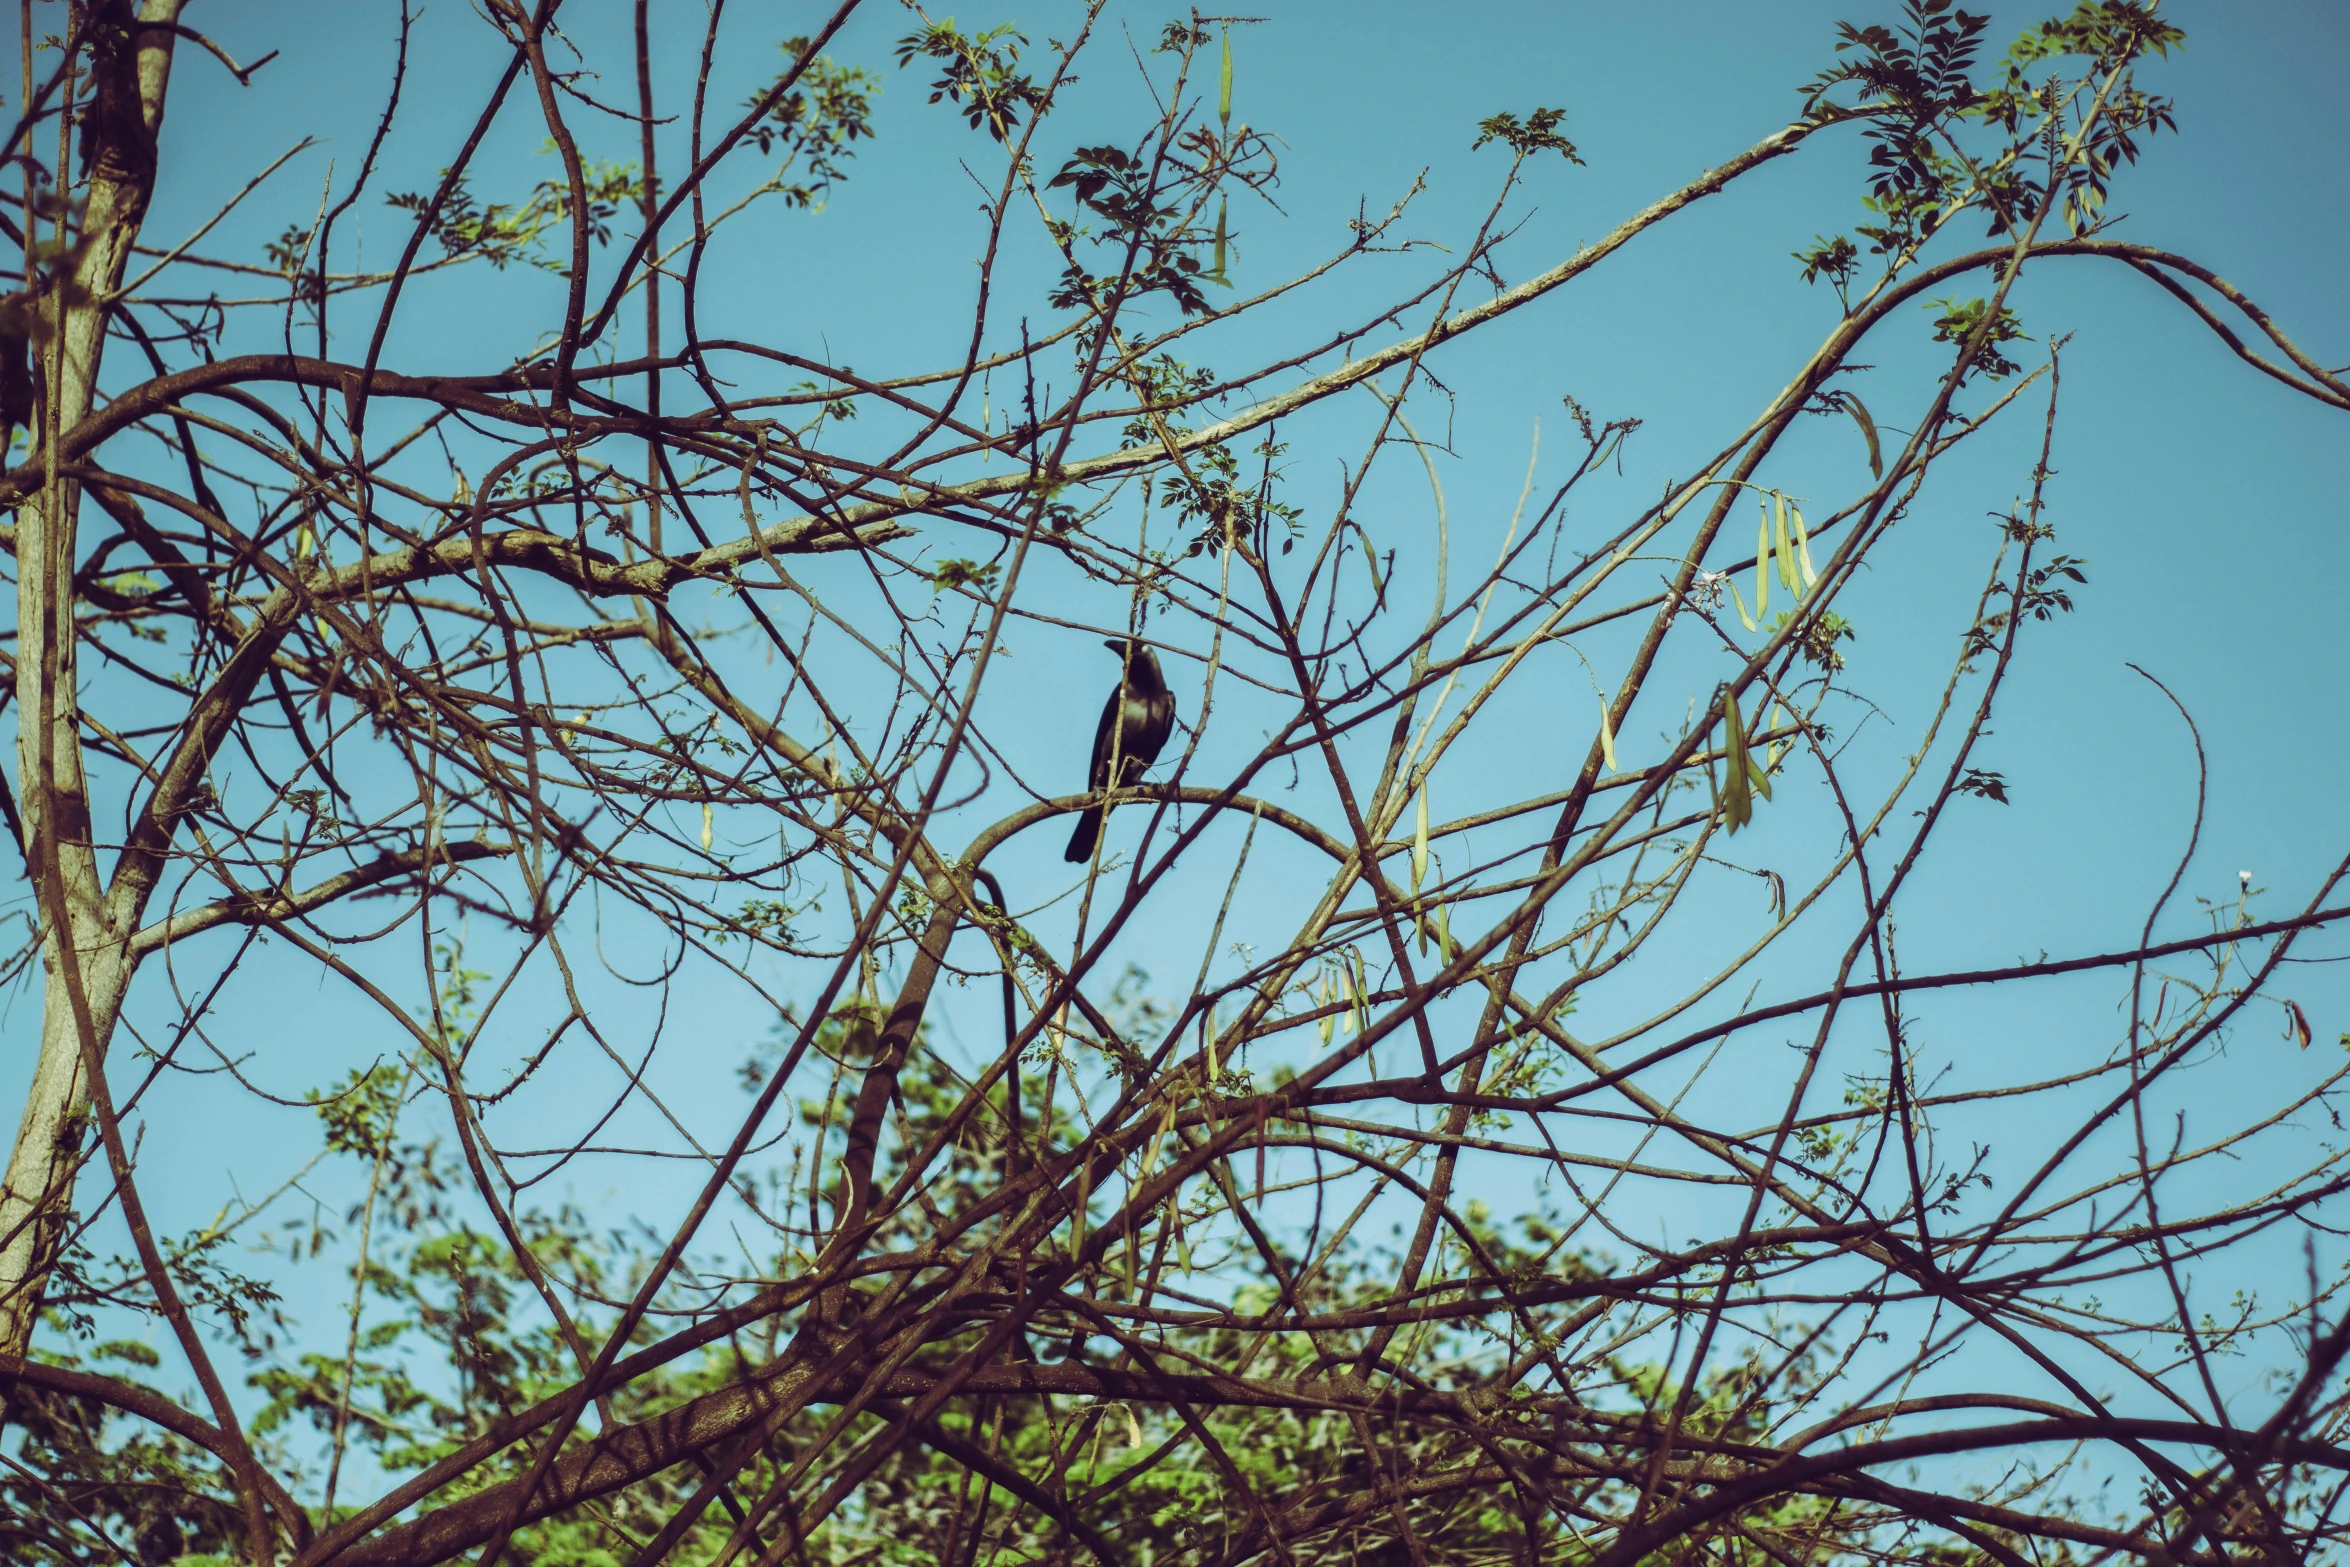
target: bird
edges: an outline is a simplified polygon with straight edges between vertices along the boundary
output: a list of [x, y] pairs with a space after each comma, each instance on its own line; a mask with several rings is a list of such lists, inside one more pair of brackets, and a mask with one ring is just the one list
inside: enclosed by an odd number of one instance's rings
[[[1113, 638], [1103, 644], [1122, 658], [1122, 678], [1106, 701], [1093, 742], [1088, 788], [1095, 791], [1132, 786], [1163, 748], [1174, 727], [1175, 703], [1153, 652], [1136, 638]], [[1078, 864], [1093, 857], [1108, 807], [1095, 803], [1080, 814], [1065, 853], [1065, 861]], [[1113, 757], [1117, 763], [1117, 777], [1112, 777]]]
[[37, 388], [29, 362], [29, 324], [32, 311], [14, 294], [0, 301], [0, 463], [4, 463], [18, 429], [30, 431], [36, 404]]

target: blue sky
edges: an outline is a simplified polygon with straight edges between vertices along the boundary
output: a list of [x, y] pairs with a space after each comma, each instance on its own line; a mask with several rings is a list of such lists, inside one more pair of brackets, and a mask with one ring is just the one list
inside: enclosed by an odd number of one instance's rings
[[[2193, 754], [2175, 712], [2129, 665], [2160, 677], [2195, 716], [2210, 763], [2208, 823], [2181, 897], [2231, 898], [2248, 868], [2270, 914], [2293, 907], [2348, 848], [2341, 596], [2350, 577], [2342, 418], [2258, 377], [2148, 284], [2103, 265], [2062, 261], [2032, 272], [2014, 299], [2035, 339], [2070, 332], [2051, 499], [2060, 548], [2091, 563], [2077, 613], [2034, 636], [1982, 762], [2004, 772], [2017, 803], [1962, 811], [1901, 906], [1912, 969], [1947, 969], [2128, 946], [2182, 850], [2194, 800]], [[1236, 36], [1236, 115], [1281, 138], [1283, 213], [1239, 214], [1238, 270], [1261, 283], [1334, 248], [1359, 201], [1379, 210], [1425, 175], [1405, 231], [1455, 245], [1492, 200], [1498, 157], [1468, 150], [1480, 117], [1558, 104], [1587, 167], [1541, 166], [1513, 208], [1524, 224], [1499, 264], [1514, 283], [1793, 117], [1799, 85], [1828, 62], [1836, 20], [1880, 18], [1861, 6], [1287, 4]], [[1834, 322], [1833, 297], [1801, 285], [1790, 251], [1856, 220], [1863, 153], [1847, 132], [1828, 135], [1651, 234], [1577, 284], [1431, 361], [1455, 395], [1441, 470], [1456, 523], [1456, 571], [1491, 557], [1541, 419], [1548, 473], [1567, 443], [1560, 395], [1645, 423], [1614, 478], [1575, 503], [1601, 533], [1753, 416]], [[2184, 251], [2251, 293], [2325, 363], [2350, 360], [2350, 164], [2341, 157], [2340, 84], [2350, 80], [2350, 10], [2333, 4], [2180, 5], [2187, 49], [2146, 76], [2178, 101], [2179, 135], [2158, 137], [2117, 190], [2127, 237]], [[822, 213], [761, 217], [716, 250], [705, 295], [704, 331], [769, 341], [878, 375], [938, 366], [967, 314], [979, 195], [961, 163], [993, 176], [992, 152], [888, 61], [906, 14], [875, 5], [831, 51], [884, 77], [873, 140]], [[243, 90], [194, 50], [181, 55], [151, 240], [171, 241], [304, 133], [325, 141], [281, 172], [237, 221], [257, 238], [309, 220], [329, 171], [347, 181], [383, 98], [390, 8], [250, 3], [200, 18], [239, 59], [285, 50]], [[1951, 653], [1945, 630], [1981, 578], [1993, 512], [2011, 504], [2038, 439], [2038, 413], [2024, 412], [1953, 464], [1850, 600], [1856, 683], [1912, 728]], [[192, 1094], [205, 1113], [152, 1128], [146, 1168], [166, 1225], [201, 1222], [231, 1176], [250, 1193], [308, 1156], [224, 1083]], [[1928, 1055], [1993, 1074], [2061, 1048], [2105, 1049], [2117, 986], [2104, 978], [1995, 1002], [1952, 996], [1920, 1009]], [[477, 371], [530, 345], [515, 323], [544, 321], [553, 282], [523, 271], [417, 283], [385, 359], [401, 371]], [[500, 66], [462, 7], [434, 6], [421, 25], [408, 111], [377, 191], [429, 188]], [[1022, 699], [986, 710], [991, 733], [1051, 791], [1076, 788], [1066, 714], [1090, 714], [1109, 670], [1106, 654], [1015, 629]], [[383, 1044], [330, 988], [247, 996], [239, 1028], [279, 1091], [319, 1085]], [[671, 1021], [693, 1047], [663, 1069], [697, 1126], [722, 1131], [737, 1100], [726, 1074], [772, 1019], [738, 999]], [[1441, 815], [1581, 757], [1593, 703], [1571, 691], [1573, 723], [1530, 708], [1516, 736], [1438, 783]], [[1123, 40], [1107, 36], [1045, 140], [1049, 152], [1131, 133], [1144, 114]], [[1853, 428], [1819, 419], [1791, 439], [1771, 478], [1829, 511], [1866, 479]], [[1376, 260], [1309, 301], [1280, 329], [1296, 341], [1375, 309], [1444, 259], [1430, 253]], [[776, 39], [810, 25], [812, 6], [742, 7], [711, 101], [732, 106], [774, 73]], [[1296, 421], [1291, 496], [1318, 519], [1364, 423], [1359, 405]], [[1890, 329], [1862, 386], [1889, 429], [1924, 396], [1934, 358], [1924, 315]], [[478, 162], [485, 196], [553, 172], [519, 94]], [[1221, 887], [1212, 877], [1178, 882], [1161, 907], [1195, 943], [1173, 957], [1141, 940], [1134, 953], [1176, 989], [1197, 961], [1195, 926]], [[2313, 966], [2290, 980], [2328, 1052], [2350, 1017], [2341, 971]], [[1426, 481], [1401, 462], [1380, 470], [1370, 508], [1408, 538], [1424, 525]], [[2260, 1014], [2236, 1044], [2251, 1080], [2307, 1071]], [[592, 59], [617, 60], [627, 10], [580, 0], [565, 10]], [[377, 265], [406, 237], [405, 218], [367, 197], [346, 232]], [[689, 68], [702, 8], [664, 2], [660, 57], [672, 80]], [[1056, 871], [1057, 843], [1006, 852], [1006, 876], [1038, 888]], [[30, 1065], [32, 1006], [10, 1009], [0, 1085]], [[581, 117], [593, 155], [633, 157], [633, 131]], [[1681, 713], [1636, 709], [1624, 745], [1659, 745]], [[954, 995], [941, 1022], [986, 1040], [989, 1004]], [[1721, 938], [1755, 916], [1761, 895], [1724, 884]], [[1766, 835], [1824, 828], [1818, 802], [1788, 801]], [[1039, 37], [1067, 29], [1063, 8], [1002, 11]], [[541, 1110], [557, 1120], [602, 1089], [590, 1082], [555, 1088]], [[624, 1201], [657, 1219], [671, 1191], [633, 1182]], [[334, 351], [356, 359], [368, 318], [352, 313]], [[1112, 624], [1123, 608], [1075, 597], [1068, 613]], [[1994, 7], [2000, 42], [2041, 10]], [[615, 1201], [591, 1167], [573, 1190], [585, 1202]], [[1034, 289], [1035, 247], [1014, 251], [1013, 280]], [[1147, 42], [1158, 12], [1112, 13]], [[1643, 996], [1607, 996], [1591, 1005], [1636, 1017]], [[2161, 932], [2198, 928], [2185, 900]]]

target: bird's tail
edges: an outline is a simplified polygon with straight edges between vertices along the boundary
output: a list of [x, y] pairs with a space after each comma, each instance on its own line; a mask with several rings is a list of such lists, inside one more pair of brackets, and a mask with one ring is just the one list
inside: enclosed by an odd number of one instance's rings
[[1089, 860], [1094, 853], [1102, 829], [1104, 814], [1102, 806], [1092, 806], [1080, 813], [1064, 856], [1067, 862], [1076, 863]]

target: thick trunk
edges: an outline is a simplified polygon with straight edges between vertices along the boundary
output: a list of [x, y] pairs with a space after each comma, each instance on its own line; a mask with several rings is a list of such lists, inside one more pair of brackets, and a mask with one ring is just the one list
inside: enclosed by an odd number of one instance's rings
[[[0, 1355], [25, 1352], [67, 1221], [89, 1098], [82, 1071], [82, 1030], [88, 1028], [101, 1054], [110, 1040], [133, 966], [125, 944], [140, 910], [108, 907], [92, 832], [78, 716], [73, 580], [77, 551], [79, 486], [55, 477], [20, 507], [17, 520], [19, 591], [17, 664], [18, 772], [26, 850], [44, 933], [42, 1025], [39, 1054], [0, 1193]], [[44, 394], [36, 434], [49, 444], [88, 414], [94, 400], [107, 320], [148, 208], [176, 20], [186, 0], [113, 1], [90, 6], [84, 26], [88, 63], [82, 134], [91, 140], [83, 248], [69, 288], [51, 288], [41, 308], [57, 330], [43, 352]]]

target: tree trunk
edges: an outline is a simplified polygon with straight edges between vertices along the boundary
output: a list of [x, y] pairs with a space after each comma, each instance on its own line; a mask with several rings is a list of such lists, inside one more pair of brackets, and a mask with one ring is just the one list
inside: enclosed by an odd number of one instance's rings
[[149, 207], [176, 22], [186, 0], [98, 0], [74, 13], [88, 63], [79, 132], [88, 143], [88, 196], [78, 255], [68, 250], [67, 278], [50, 280], [38, 305], [54, 330], [41, 354], [45, 374], [35, 434], [50, 480], [18, 509], [19, 637], [17, 650], [18, 776], [26, 854], [43, 931], [43, 1005], [39, 1055], [0, 1193], [0, 1355], [25, 1353], [68, 1220], [89, 1096], [81, 1065], [84, 1028], [104, 1053], [134, 966], [126, 947], [140, 910], [108, 908], [95, 844], [79, 734], [74, 579], [80, 487], [56, 474], [58, 437], [84, 419], [93, 404], [107, 321]]

